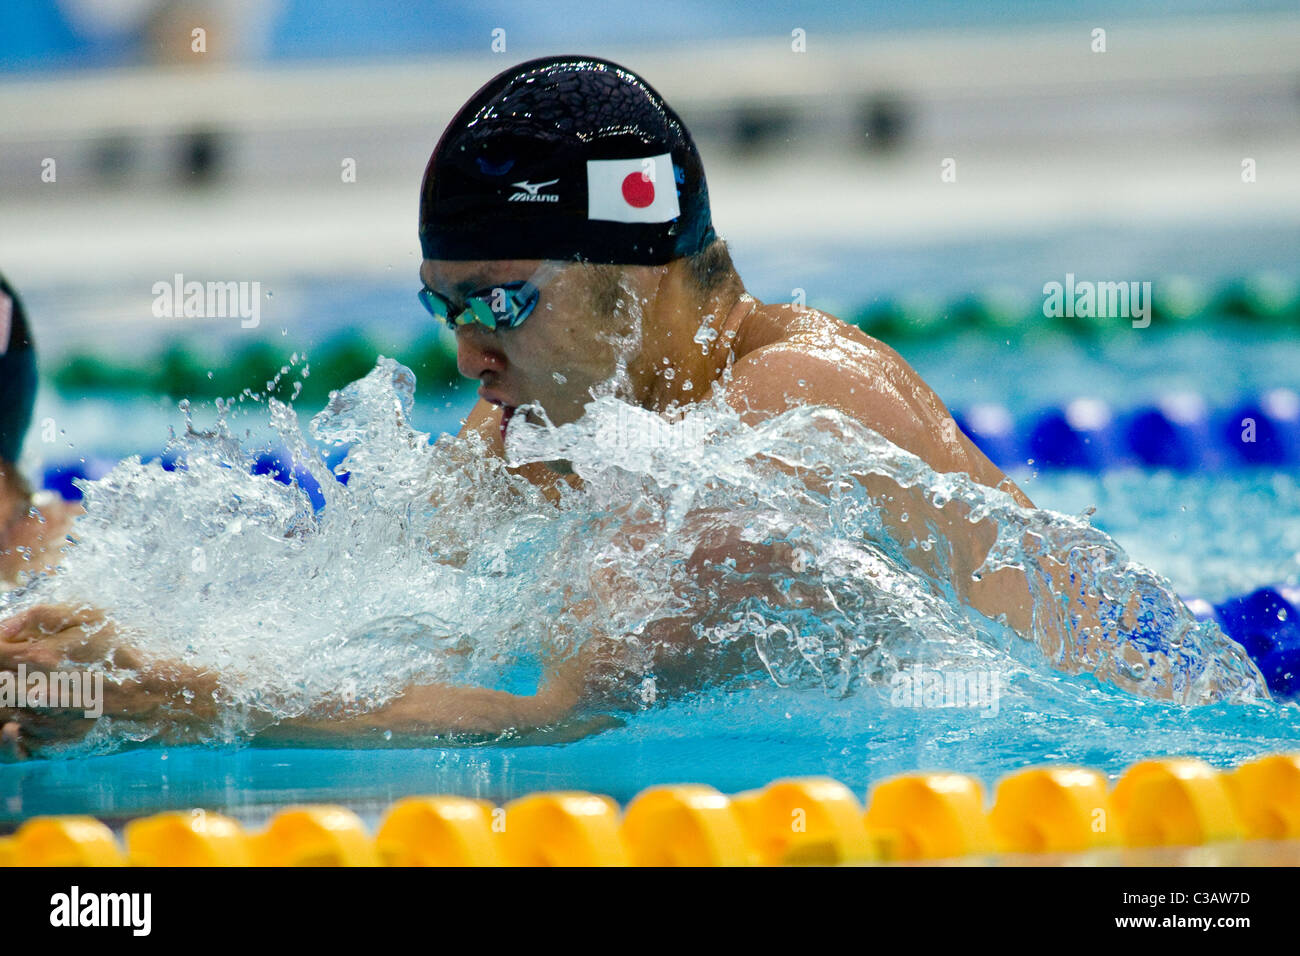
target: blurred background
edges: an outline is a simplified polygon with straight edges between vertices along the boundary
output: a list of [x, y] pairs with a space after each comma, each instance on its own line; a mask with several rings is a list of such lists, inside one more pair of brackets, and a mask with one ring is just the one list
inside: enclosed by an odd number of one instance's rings
[[[1266, 582], [1300, 583], [1300, 520], [1279, 520], [1275, 502], [1293, 494], [1300, 444], [1300, 3], [1265, 0], [1122, 2], [690, 2], [523, 3], [374, 0], [5, 0], [0, 12], [0, 266], [25, 299], [40, 354], [43, 387], [22, 463], [36, 478], [75, 497], [72, 477], [100, 475], [124, 454], [159, 454], [187, 396], [210, 421], [214, 397], [274, 391], [310, 416], [334, 389], [368, 372], [381, 352], [406, 362], [419, 376], [418, 428], [453, 432], [472, 403], [473, 385], [457, 382], [452, 344], [418, 306], [416, 213], [421, 171], [445, 123], [473, 92], [504, 67], [546, 53], [594, 53], [639, 71], [684, 117], [703, 153], [717, 225], [751, 291], [764, 301], [806, 300], [894, 344], [1039, 504], [1071, 511], [1098, 505], [1098, 521], [1187, 590], [1226, 592]], [[1045, 317], [1043, 286], [1067, 278], [1100, 282], [1151, 282], [1155, 307], [1149, 328], [1125, 318]], [[183, 281], [258, 283], [259, 319], [154, 316], [155, 284]], [[1231, 440], [1247, 412], [1262, 423], [1259, 443]], [[1228, 500], [1237, 522], [1188, 521]], [[1261, 529], [1256, 543], [1241, 545], [1242, 522]]]

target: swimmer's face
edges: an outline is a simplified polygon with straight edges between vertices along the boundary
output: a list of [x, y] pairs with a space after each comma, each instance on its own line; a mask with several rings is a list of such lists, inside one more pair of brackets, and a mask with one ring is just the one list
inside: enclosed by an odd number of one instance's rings
[[[458, 368], [462, 375], [480, 382], [479, 396], [494, 404], [515, 407], [532, 403], [540, 404], [556, 425], [575, 421], [591, 398], [589, 388], [610, 378], [615, 372], [619, 348], [617, 340], [633, 332], [631, 319], [621, 317], [628, 311], [619, 307], [618, 269], [570, 264], [543, 285], [534, 311], [516, 328], [492, 330], [477, 322], [457, 327]], [[461, 306], [466, 295], [502, 283], [528, 280], [542, 264], [539, 260], [500, 260], [468, 261], [424, 260], [420, 274], [425, 285]]]

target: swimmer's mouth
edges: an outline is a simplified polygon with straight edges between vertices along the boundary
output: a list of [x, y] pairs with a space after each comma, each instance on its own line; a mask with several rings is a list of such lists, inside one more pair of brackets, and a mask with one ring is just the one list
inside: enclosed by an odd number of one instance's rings
[[500, 423], [500, 433], [503, 441], [510, 421], [517, 410], [517, 406], [510, 405], [501, 397], [489, 391], [482, 386], [479, 390], [479, 397], [493, 405], [500, 407], [502, 411]]
[[[506, 431], [510, 422], [514, 416], [519, 410], [519, 406], [501, 405], [502, 413], [500, 427], [500, 432], [504, 443]], [[539, 425], [543, 422], [536, 414], [534, 408], [530, 407], [523, 412], [523, 416], [528, 423], [534, 425]]]

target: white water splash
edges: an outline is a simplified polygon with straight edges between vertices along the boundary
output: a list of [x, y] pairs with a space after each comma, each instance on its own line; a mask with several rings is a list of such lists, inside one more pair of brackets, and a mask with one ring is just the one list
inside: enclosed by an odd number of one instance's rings
[[[844, 697], [924, 660], [955, 668], [988, 667], [1045, 686], [1059, 669], [1087, 673], [1135, 693], [1189, 704], [1267, 698], [1263, 681], [1243, 651], [1211, 624], [1198, 624], [1159, 576], [1130, 562], [1116, 543], [1082, 519], [1020, 508], [1007, 494], [943, 474], [835, 411], [802, 407], [750, 428], [718, 397], [691, 407], [674, 423], [602, 394], [578, 421], [558, 427], [513, 418], [506, 438], [510, 462], [568, 460], [585, 485], [553, 503], [486, 454], [477, 436], [434, 441], [409, 425], [416, 381], [409, 369], [382, 357], [370, 375], [337, 392], [310, 425], [311, 435], [326, 447], [348, 443], [346, 487], [334, 480], [290, 407], [271, 400], [268, 414], [284, 445], [321, 486], [327, 505], [317, 513], [303, 490], [248, 471], [255, 452], [242, 446], [222, 419], [212, 431], [188, 430], [168, 447], [184, 465], [173, 472], [132, 457], [84, 488], [87, 511], [61, 571], [0, 599], [0, 616], [37, 603], [89, 604], [104, 609], [144, 652], [219, 673], [222, 720], [210, 740], [240, 740], [276, 719], [381, 705], [415, 682], [469, 683], [529, 693], [547, 662], [567, 655], [596, 634], [619, 638], [628, 651], [621, 671], [608, 677], [615, 704], [650, 707], [673, 682], [658, 672], [650, 649], [657, 622], [692, 618], [696, 685], [746, 674]], [[1148, 636], [1134, 643], [1116, 627], [1022, 639], [957, 602], [952, 581], [924, 573], [883, 527], [878, 506], [855, 475], [881, 474], [935, 502], [965, 501], [972, 520], [993, 520], [1000, 532], [986, 567], [1031, 567], [1038, 553], [1069, 554], [1071, 570], [1116, 606], [1137, 606]], [[722, 566], [707, 581], [689, 571], [697, 547], [727, 536], [783, 558], [757, 569]], [[94, 746], [150, 737], [157, 729], [146, 724], [103, 726]], [[1037, 620], [1059, 611], [1060, 599], [1037, 577], [1033, 585]], [[792, 469], [818, 474], [828, 492], [813, 491]]]

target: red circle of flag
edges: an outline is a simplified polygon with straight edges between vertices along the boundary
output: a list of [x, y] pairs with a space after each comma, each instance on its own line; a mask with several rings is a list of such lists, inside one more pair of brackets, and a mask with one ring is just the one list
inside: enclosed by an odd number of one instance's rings
[[654, 183], [642, 172], [634, 172], [627, 175], [622, 182], [622, 194], [625, 201], [630, 205], [637, 208], [644, 208], [650, 206], [654, 201]]

